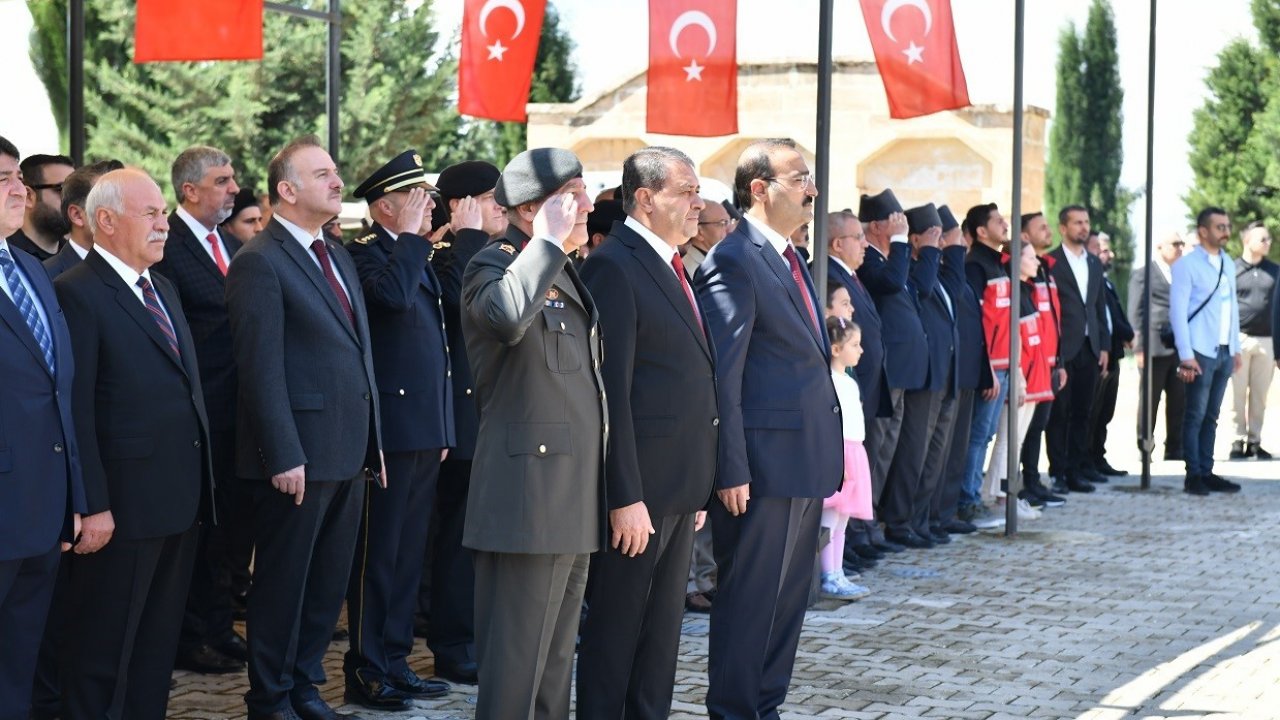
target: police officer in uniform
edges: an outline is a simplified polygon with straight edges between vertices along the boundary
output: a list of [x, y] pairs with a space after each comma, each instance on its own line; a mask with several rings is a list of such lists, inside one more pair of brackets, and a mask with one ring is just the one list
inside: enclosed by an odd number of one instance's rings
[[475, 551], [476, 597], [476, 649], [480, 674], [476, 720], [568, 718], [574, 645], [590, 555], [603, 545], [605, 499], [603, 464], [607, 435], [605, 394], [599, 371], [601, 346], [594, 303], [569, 259], [570, 253], [588, 241], [586, 218], [592, 208], [577, 157], [563, 149], [542, 148], [521, 152], [505, 168], [496, 186], [496, 200], [509, 211], [507, 234], [476, 254], [464, 273], [462, 324], [480, 407], [480, 427], [474, 459], [463, 543]]
[[420, 679], [406, 661], [413, 648], [413, 618], [441, 462], [455, 442], [451, 375], [438, 279], [428, 262], [433, 244], [426, 238], [432, 203], [420, 155], [408, 149], [377, 170], [355, 190], [354, 196], [368, 201], [372, 230], [350, 246], [368, 311], [375, 379], [379, 390], [385, 460], [390, 481], [385, 489], [375, 488], [367, 492], [347, 597], [350, 649], [343, 658], [347, 701], [373, 709], [407, 710], [411, 699], [441, 697], [450, 689], [444, 681]]

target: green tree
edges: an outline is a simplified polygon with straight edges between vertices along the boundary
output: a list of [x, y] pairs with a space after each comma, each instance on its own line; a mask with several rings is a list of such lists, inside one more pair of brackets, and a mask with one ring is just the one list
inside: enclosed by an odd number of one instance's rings
[[1056, 98], [1049, 143], [1049, 156], [1046, 169], [1045, 212], [1052, 225], [1058, 210], [1066, 205], [1080, 203], [1084, 195], [1081, 162], [1083, 147], [1082, 131], [1084, 123], [1083, 83], [1082, 70], [1084, 64], [1080, 38], [1074, 24], [1069, 23], [1060, 33], [1056, 75]]

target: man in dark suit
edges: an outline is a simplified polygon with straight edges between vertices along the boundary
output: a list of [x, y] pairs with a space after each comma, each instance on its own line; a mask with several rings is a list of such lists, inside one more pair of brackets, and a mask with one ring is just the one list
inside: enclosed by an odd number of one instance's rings
[[375, 374], [380, 390], [380, 405], [387, 472], [395, 481], [384, 490], [371, 490], [366, 497], [347, 597], [350, 648], [343, 661], [348, 701], [373, 709], [404, 710], [411, 708], [410, 698], [441, 697], [449, 691], [448, 683], [421, 679], [406, 662], [414, 646], [413, 618], [435, 500], [441, 460], [454, 444], [453, 397], [439, 282], [427, 261], [433, 247], [428, 238], [432, 201], [427, 191], [431, 188], [417, 152], [409, 149], [378, 169], [356, 189], [353, 196], [366, 200], [373, 223], [369, 233], [357, 239], [350, 248], [368, 309]]
[[468, 262], [490, 239], [505, 232], [507, 225], [506, 211], [495, 200], [495, 187], [501, 171], [485, 161], [467, 161], [450, 166], [440, 173], [436, 183], [451, 228], [430, 260], [439, 280], [452, 378], [455, 445], [441, 464], [434, 521], [435, 539], [430, 560], [431, 575], [426, 644], [433, 654], [436, 676], [463, 684], [477, 683], [475, 636], [475, 575], [472, 553], [462, 546], [471, 471], [479, 422], [474, 383], [461, 326], [461, 296], [463, 272]]
[[[77, 443], [72, 422], [72, 348], [67, 326], [52, 286], [35, 259], [0, 240], [0, 377], [0, 464], [5, 479], [0, 484], [0, 638], [0, 719], [26, 720], [31, 699], [34, 670], [62, 550], [68, 549], [79, 528], [80, 515], [86, 508]], [[0, 136], [0, 239], [21, 228], [25, 195], [16, 147]]]
[[168, 223], [160, 188], [142, 171], [127, 168], [103, 175], [88, 196], [87, 208], [96, 246], [83, 262], [60, 276], [55, 285], [69, 325], [76, 366], [73, 403], [88, 506], [69, 579], [66, 637], [62, 653], [63, 680], [62, 717], [71, 720], [112, 717], [158, 720], [165, 717], [179, 630], [196, 549], [198, 515], [211, 522], [213, 481], [209, 450], [210, 440], [192, 331], [186, 323], [178, 293], [168, 280], [149, 270], [163, 255]]
[[1107, 326], [1103, 266], [1086, 248], [1090, 226], [1088, 210], [1072, 204], [1059, 212], [1061, 246], [1048, 254], [1054, 261], [1051, 271], [1059, 291], [1061, 306], [1059, 348], [1068, 380], [1064, 389], [1054, 400], [1047, 431], [1047, 445], [1051, 475], [1055, 478], [1056, 491], [1064, 487], [1071, 492], [1091, 492], [1095, 489], [1091, 481], [1102, 478], [1087, 467], [1089, 431], [1088, 420], [1098, 379], [1109, 365], [1111, 336]]
[[[1172, 264], [1180, 259], [1186, 243], [1178, 232], [1163, 237], [1155, 246], [1156, 254], [1151, 258], [1150, 325], [1144, 325], [1143, 312], [1147, 297], [1145, 290], [1145, 272], [1140, 268], [1131, 273], [1129, 289], [1129, 314], [1135, 331], [1134, 356], [1140, 370], [1144, 363], [1150, 363], [1152, 394], [1148, 415], [1148, 427], [1154, 439], [1155, 419], [1158, 411], [1161, 395], [1165, 395], [1165, 443], [1163, 460], [1182, 460], [1182, 429], [1185, 412], [1185, 397], [1186, 385], [1177, 375], [1179, 360], [1175, 348], [1165, 346], [1158, 336], [1158, 329], [1168, 322]], [[1140, 449], [1142, 440], [1142, 419], [1139, 415], [1137, 431]]]
[[27, 188], [26, 213], [23, 226], [8, 238], [9, 245], [28, 252], [42, 262], [60, 251], [69, 228], [60, 207], [61, 194], [65, 180], [75, 168], [71, 158], [60, 155], [33, 154], [27, 157], [19, 165]]
[[608, 413], [600, 374], [601, 346], [595, 304], [568, 256], [588, 240], [585, 222], [592, 205], [581, 177], [581, 163], [570, 151], [540, 147], [517, 155], [504, 169], [495, 190], [495, 200], [509, 211], [507, 234], [475, 255], [464, 274], [462, 323], [480, 408], [480, 422], [467, 507], [464, 546], [475, 550], [476, 646], [479, 674], [476, 720], [505, 720], [568, 717], [573, 654], [590, 554], [600, 548], [606, 531], [604, 473]]
[[254, 581], [248, 604], [249, 671], [248, 718], [323, 720], [335, 716], [316, 690], [325, 680], [322, 662], [339, 615], [351, 567], [367, 472], [387, 484], [381, 458], [378, 400], [364, 300], [355, 267], [345, 248], [322, 239], [322, 226], [340, 211], [343, 184], [332, 159], [313, 136], [290, 142], [268, 165], [269, 193], [275, 214], [265, 230], [240, 250], [228, 273], [226, 294], [236, 367], [253, 369], [239, 376], [236, 469], [238, 476], [255, 482], [252, 530], [255, 543]]
[[822, 500], [838, 489], [843, 473], [841, 410], [830, 375], [829, 345], [810, 278], [787, 236], [812, 219], [813, 177], [794, 140], [777, 139], [754, 142], [739, 156], [734, 185], [735, 198], [745, 216], [733, 233], [713, 248], [694, 279], [717, 355], [717, 382], [721, 412], [717, 494], [710, 507], [719, 586], [711, 614], [707, 706], [711, 718], [776, 718], [789, 686], [814, 567]]
[[123, 164], [116, 160], [105, 160], [81, 167], [69, 175], [63, 183], [61, 212], [70, 229], [65, 243], [60, 251], [42, 262], [51, 279], [55, 278], [81, 262], [93, 248], [93, 239], [85, 209], [88, 194], [98, 179], [105, 173], [123, 168]]
[[[1135, 334], [1112, 282], [1104, 275], [1104, 286], [1107, 327], [1111, 336], [1109, 358], [1106, 372], [1100, 379], [1094, 398], [1089, 421], [1089, 448], [1088, 465], [1090, 470], [1104, 476], [1125, 476], [1127, 472], [1115, 469], [1105, 458], [1107, 427], [1114, 415], [1120, 379], [1120, 361], [1127, 347], [1131, 346]], [[1090, 254], [1098, 258], [1105, 272], [1110, 271], [1114, 257], [1110, 244], [1110, 240], [1106, 233], [1091, 232], [1087, 247]]]
[[202, 673], [225, 673], [241, 671], [248, 653], [244, 641], [232, 627], [231, 579], [236, 569], [248, 567], [252, 549], [247, 523], [251, 505], [247, 488], [234, 477], [236, 376], [225, 297], [225, 275], [229, 263], [242, 244], [234, 237], [220, 231], [217, 226], [230, 215], [238, 190], [230, 158], [218, 149], [196, 145], [181, 152], [171, 166], [171, 177], [178, 206], [169, 218], [169, 233], [163, 258], [155, 268], [177, 287], [198, 355], [204, 398], [209, 419], [219, 525], [201, 528], [176, 667]]
[[652, 146], [630, 156], [623, 164], [622, 189], [627, 220], [615, 223], [605, 242], [593, 251], [583, 267], [583, 280], [597, 303], [608, 348], [601, 370], [610, 402], [611, 446], [606, 459], [610, 544], [592, 556], [589, 610], [582, 633], [577, 686], [578, 716], [664, 720], [670, 713], [684, 599], [694, 532], [714, 486], [718, 423], [713, 352], [678, 248], [697, 232], [698, 216], [703, 206], [692, 161], [679, 150]]

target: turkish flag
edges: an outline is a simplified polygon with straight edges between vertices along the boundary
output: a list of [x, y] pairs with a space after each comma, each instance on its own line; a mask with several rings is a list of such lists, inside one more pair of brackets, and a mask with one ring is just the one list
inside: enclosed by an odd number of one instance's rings
[[263, 55], [263, 22], [264, 0], [222, 0], [218, 2], [177, 2], [173, 0], [137, 0], [136, 11], [134, 62], [240, 60], [262, 59]]
[[647, 132], [691, 136], [719, 136], [737, 133], [736, 0], [650, 0], [649, 35], [649, 66], [647, 76]]
[[865, 22], [885, 89], [892, 118], [909, 118], [967, 106], [970, 102], [955, 35], [950, 0], [860, 0]]
[[527, 121], [526, 109], [545, 11], [546, 0], [466, 0], [462, 27], [461, 52], [459, 63], [459, 113], [467, 115], [502, 121]]

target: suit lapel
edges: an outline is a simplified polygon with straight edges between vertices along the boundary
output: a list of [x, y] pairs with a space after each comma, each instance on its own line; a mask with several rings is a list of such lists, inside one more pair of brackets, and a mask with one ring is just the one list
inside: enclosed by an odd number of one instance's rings
[[188, 225], [176, 212], [171, 213], [169, 220], [172, 233], [176, 233], [181, 245], [193, 258], [198, 265], [215, 277], [220, 285], [225, 285], [225, 278], [209, 254], [203, 247], [204, 239], [195, 236]]
[[[803, 324], [808, 330], [810, 336], [825, 353], [824, 341], [817, 333], [817, 329], [810, 317], [808, 309], [791, 273], [789, 264], [757, 230], [748, 222], [744, 221], [749, 239], [757, 245], [764, 261], [784, 287]], [[809, 292], [813, 295], [812, 285], [801, 263], [801, 273]], [[813, 311], [818, 312], [816, 303]]]
[[[271, 223], [273, 238], [280, 242], [286, 255], [295, 262], [314, 286], [335, 317], [348, 331], [357, 342], [356, 330], [347, 319], [346, 315], [328, 282], [317, 263], [308, 250], [304, 249], [288, 230], [280, 224]], [[347, 288], [359, 288], [348, 283]]]
[[[6, 294], [6, 300], [0, 300], [0, 319], [7, 323], [15, 334], [45, 369], [49, 372], [44, 356], [30, 328], [12, 300]], [[55, 317], [48, 304], [39, 292], [35, 290], [34, 282], [29, 280], [30, 285], [45, 309], [51, 325]], [[11, 252], [11, 257], [31, 279], [31, 272], [24, 258], [18, 257], [24, 253]], [[0, 272], [0, 282], [7, 282], [6, 278]], [[50, 325], [47, 330], [53, 338], [53, 329]]]
[[[98, 253], [91, 253], [85, 260], [108, 287], [114, 291], [115, 299], [125, 312], [175, 365], [185, 373], [186, 369], [171, 348], [168, 339], [143, 303], [131, 288], [127, 286], [116, 271]], [[178, 305], [172, 303], [169, 298], [162, 298], [167, 312], [172, 319]], [[176, 324], [173, 329], [177, 335]]]
[[198, 374], [198, 368], [196, 360], [196, 351], [192, 340], [189, 336], [189, 332], [185, 332], [179, 327], [178, 314], [176, 308], [180, 307], [180, 300], [175, 287], [164, 277], [153, 273], [152, 278], [154, 287], [170, 317], [181, 354], [180, 365], [189, 378]]
[[705, 333], [694, 314], [693, 309], [674, 271], [674, 266], [666, 266], [645, 240], [623, 223], [615, 221], [611, 233], [629, 248], [637, 261], [645, 270], [697, 340], [701, 348], [710, 356]]

